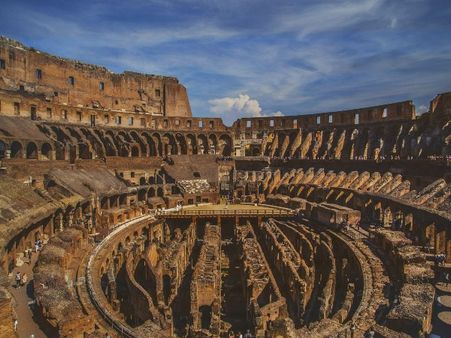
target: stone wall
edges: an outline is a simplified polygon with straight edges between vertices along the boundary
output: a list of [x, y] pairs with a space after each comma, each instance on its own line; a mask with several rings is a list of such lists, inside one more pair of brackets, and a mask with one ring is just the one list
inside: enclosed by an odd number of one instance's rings
[[[82, 107], [101, 108], [109, 110], [124, 111], [164, 116], [191, 116], [191, 111], [186, 89], [180, 84], [176, 78], [130, 72], [116, 74], [103, 67], [87, 64], [77, 61], [60, 58], [25, 46], [18, 42], [2, 37], [0, 41], [0, 57], [5, 65], [5, 69], [0, 69], [0, 89], [8, 91], [19, 91], [33, 97], [41, 97], [45, 99], [42, 105], [50, 104], [65, 105], [73, 107]], [[39, 104], [39, 110], [45, 112], [48, 110]]]

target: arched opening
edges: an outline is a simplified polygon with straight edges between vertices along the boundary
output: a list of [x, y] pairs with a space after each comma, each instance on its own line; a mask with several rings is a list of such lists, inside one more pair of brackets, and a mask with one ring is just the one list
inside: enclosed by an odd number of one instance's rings
[[220, 150], [223, 156], [231, 156], [232, 152], [232, 141], [229, 135], [221, 135], [220, 138]]
[[183, 135], [179, 134], [177, 134], [176, 137], [176, 139], [179, 145], [180, 149], [180, 154], [185, 155], [187, 154], [187, 146], [186, 141]]
[[165, 154], [170, 155], [177, 155], [178, 153], [178, 149], [176, 141], [173, 135], [168, 133], [167, 133], [163, 135], [164, 151]]
[[104, 145], [106, 153], [106, 156], [117, 156], [117, 150], [115, 145], [110, 135], [106, 135], [104, 138]]
[[204, 135], [202, 134], [198, 136], [198, 145], [199, 153], [202, 154], [208, 154], [209, 149], [207, 137]]
[[132, 146], [131, 151], [131, 156], [134, 157], [139, 157], [140, 155], [139, 147], [136, 145], [134, 146]]
[[155, 193], [156, 193], [154, 188], [151, 187], [148, 192], [148, 196], [149, 198], [151, 197], [155, 197]]
[[6, 145], [1, 139], [0, 142], [0, 159], [4, 158], [5, 157], [6, 149]]
[[199, 311], [201, 315], [200, 322], [201, 320], [201, 328], [206, 330], [210, 329], [210, 327], [212, 316], [212, 310], [211, 306], [205, 305], [199, 307]]
[[154, 304], [157, 304], [156, 289], [156, 278], [152, 271], [148, 266], [145, 260], [141, 259], [138, 263], [134, 275], [137, 282], [148, 292], [151, 297]]
[[431, 247], [436, 248], [435, 245], [436, 227], [435, 223], [431, 223], [424, 227], [424, 244]]
[[122, 206], [127, 204], [127, 194], [123, 194], [119, 196], [119, 205]]
[[141, 177], [139, 182], [141, 182], [138, 184], [142, 185], [146, 185], [146, 178], [145, 177]]
[[143, 189], [139, 191], [138, 194], [138, 201], [145, 201], [146, 199], [146, 190]]
[[92, 155], [87, 144], [83, 143], [79, 143], [81, 144], [78, 144], [79, 155], [79, 159], [91, 159], [92, 157]]
[[147, 154], [147, 148], [141, 137], [134, 131], [133, 130], [130, 134], [131, 136], [139, 146], [141, 156], [146, 156]]
[[108, 197], [103, 197], [101, 200], [101, 209], [108, 209], [109, 201]]
[[22, 158], [23, 156], [23, 148], [22, 144], [16, 141], [12, 141], [10, 149], [11, 149], [11, 158]]
[[41, 158], [47, 160], [51, 160], [51, 153], [52, 149], [49, 143], [44, 143], [41, 148]]
[[198, 152], [197, 143], [196, 139], [192, 134], [188, 134], [186, 137], [187, 143], [187, 153], [190, 155], [199, 153]]
[[163, 151], [161, 139], [160, 135], [158, 133], [154, 133], [152, 136], [156, 148], [157, 156], [161, 156], [163, 155]]
[[217, 152], [217, 147], [218, 143], [217, 142], [217, 138], [215, 134], [210, 134], [208, 138], [209, 142], [209, 153], [214, 154], [218, 153]]
[[147, 133], [143, 133], [142, 136], [146, 139], [149, 149], [149, 156], [158, 156], [157, 150], [154, 139], [148, 134]]
[[29, 142], [26, 149], [26, 158], [29, 159], [37, 159], [38, 157], [38, 152], [36, 144], [33, 142]]
[[65, 160], [65, 147], [63, 143], [59, 142], [55, 142], [54, 146], [55, 148], [55, 159], [58, 160]]
[[383, 222], [385, 227], [391, 227], [393, 223], [393, 216], [390, 207], [389, 207], [385, 209], [384, 212]]
[[163, 195], [163, 190], [160, 186], [157, 190], [157, 196], [159, 197], [163, 197], [164, 193]]

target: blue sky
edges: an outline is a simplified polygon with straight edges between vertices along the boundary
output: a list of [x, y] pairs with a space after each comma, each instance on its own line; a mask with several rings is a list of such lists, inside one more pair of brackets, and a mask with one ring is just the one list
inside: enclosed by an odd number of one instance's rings
[[106, 1], [84, 0], [71, 1], [43, 0], [16, 0], [3, 2], [0, 14], [0, 33], [34, 47], [54, 54], [87, 62], [103, 65], [116, 72], [126, 70], [177, 76], [188, 89], [194, 116], [220, 116], [228, 123], [242, 116], [290, 115], [333, 111], [408, 99], [413, 99], [418, 111], [424, 111], [435, 94], [451, 90], [451, 0], [295, 0], [291, 1], [243, 0], [148, 0]]

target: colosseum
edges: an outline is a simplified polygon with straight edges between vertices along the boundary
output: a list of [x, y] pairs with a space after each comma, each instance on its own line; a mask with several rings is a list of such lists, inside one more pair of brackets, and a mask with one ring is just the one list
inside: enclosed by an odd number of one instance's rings
[[193, 117], [187, 91], [177, 78], [131, 72], [116, 74], [103, 67], [57, 57], [4, 37], [0, 39], [0, 299], [0, 337], [158, 337], [426, 337], [433, 333], [445, 337], [451, 333], [451, 285], [445, 282], [451, 270], [451, 92], [435, 95], [427, 112], [418, 116], [411, 100], [333, 112], [293, 116], [242, 118], [227, 127], [220, 118]]

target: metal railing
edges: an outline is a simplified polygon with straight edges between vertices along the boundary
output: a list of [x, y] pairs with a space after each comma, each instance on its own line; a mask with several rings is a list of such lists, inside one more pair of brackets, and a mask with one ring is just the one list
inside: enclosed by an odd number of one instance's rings
[[281, 209], [261, 210], [252, 210], [248, 209], [238, 210], [229, 210], [225, 209], [219, 210], [193, 210], [187, 209], [189, 210], [170, 211], [166, 210], [160, 210], [156, 212], [155, 216], [171, 216], [169, 215], [178, 216], [276, 216], [280, 215], [285, 216], [290, 216], [294, 214], [289, 211]]
[[92, 274], [92, 266], [98, 254], [108, 243], [110, 239], [130, 226], [152, 217], [151, 213], [146, 215], [140, 216], [134, 219], [123, 222], [113, 227], [113, 231], [109, 233], [95, 249], [89, 258], [88, 264], [86, 266], [86, 284], [88, 293], [91, 300], [96, 309], [106, 322], [119, 333], [121, 334], [121, 337], [134, 338], [135, 336], [132, 330], [120, 321], [115, 319], [113, 314], [100, 304], [97, 293], [94, 288]]

